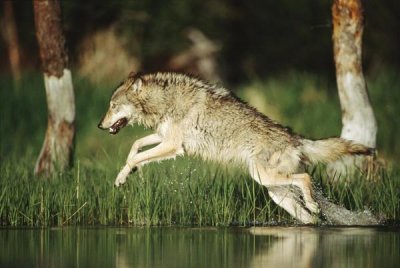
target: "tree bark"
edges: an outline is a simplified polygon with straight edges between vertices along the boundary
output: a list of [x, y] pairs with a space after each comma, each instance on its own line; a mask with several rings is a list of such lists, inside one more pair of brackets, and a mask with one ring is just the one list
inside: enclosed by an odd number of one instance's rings
[[[336, 71], [337, 84], [342, 112], [342, 126], [341, 138], [354, 141], [375, 149], [376, 143], [377, 125], [373, 110], [370, 103], [367, 91], [366, 83], [363, 75], [362, 66], [362, 38], [364, 23], [363, 10], [361, 0], [334, 0], [332, 8], [334, 56]], [[359, 166], [363, 164], [365, 157], [347, 157], [333, 164], [328, 168], [333, 172], [344, 174], [355, 166]]]
[[12, 75], [17, 85], [21, 77], [20, 58], [20, 49], [17, 31], [13, 8], [12, 1], [4, 1], [3, 5], [4, 9], [4, 15], [2, 29], [4, 39], [7, 46], [9, 59], [11, 70]]
[[72, 159], [74, 146], [75, 126], [75, 107], [74, 94], [71, 73], [67, 67], [68, 61], [67, 52], [65, 46], [65, 38], [62, 30], [61, 21], [61, 12], [59, 0], [37, 1], [33, 0], [35, 23], [36, 32], [44, 76], [46, 95], [48, 110], [48, 123], [44, 142], [34, 170], [35, 174], [42, 174], [49, 175], [58, 170], [63, 170], [70, 166]]

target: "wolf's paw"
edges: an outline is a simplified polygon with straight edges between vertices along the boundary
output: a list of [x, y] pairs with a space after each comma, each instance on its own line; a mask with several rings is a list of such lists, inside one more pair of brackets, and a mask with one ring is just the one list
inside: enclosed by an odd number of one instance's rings
[[125, 166], [119, 173], [116, 179], [114, 184], [115, 184], [116, 187], [118, 187], [126, 182], [126, 179], [129, 174], [131, 170], [130, 170], [129, 166]]
[[320, 210], [319, 205], [315, 202], [308, 202], [307, 201], [306, 206], [310, 211], [311, 212], [315, 214], [319, 214]]
[[114, 183], [115, 186], [118, 187], [125, 183], [126, 181], [126, 179], [122, 179], [117, 177], [117, 178]]

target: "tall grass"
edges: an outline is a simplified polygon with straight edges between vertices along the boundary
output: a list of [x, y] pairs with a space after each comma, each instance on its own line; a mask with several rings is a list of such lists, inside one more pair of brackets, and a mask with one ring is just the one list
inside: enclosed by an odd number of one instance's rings
[[[115, 136], [99, 131], [96, 126], [106, 108], [112, 87], [94, 85], [78, 78], [74, 80], [77, 105], [77, 135], [74, 167], [69, 171], [57, 174], [50, 178], [38, 178], [33, 176], [33, 169], [44, 135], [46, 124], [46, 108], [42, 77], [37, 74], [26, 74], [18, 91], [12, 89], [12, 82], [9, 77], [0, 77], [1, 84], [0, 171], [0, 224], [11, 226], [56, 226], [80, 224], [101, 225], [129, 224], [134, 225], [211, 225], [215, 226], [260, 224], [267, 223], [271, 224], [294, 223], [293, 219], [284, 211], [271, 202], [266, 189], [254, 182], [245, 172], [229, 166], [221, 166], [191, 158], [172, 160], [151, 164], [129, 177], [127, 184], [120, 188], [114, 188], [113, 182], [127, 155], [131, 142], [150, 131], [138, 127], [125, 129]], [[264, 93], [266, 102], [274, 104], [275, 113], [284, 124], [292, 125], [296, 131], [316, 137], [336, 135], [340, 128], [340, 116], [337, 99], [329, 96], [329, 91], [323, 88], [307, 89], [324, 83], [309, 75], [293, 74], [288, 77], [249, 84]], [[361, 210], [368, 206], [376, 215], [392, 220], [400, 220], [400, 171], [395, 164], [375, 174], [374, 180], [367, 180], [361, 175], [348, 182], [334, 183], [326, 178], [323, 167], [314, 170], [313, 177], [326, 196], [350, 209]], [[393, 73], [385, 79], [379, 78], [375, 88], [373, 83], [369, 86], [376, 99], [386, 101], [384, 113], [375, 107], [379, 122], [388, 122], [394, 114], [391, 109], [400, 109], [393, 103], [397, 97], [387, 98], [388, 91], [383, 86], [398, 86], [396, 77]], [[378, 141], [388, 159], [398, 159], [398, 142]], [[394, 133], [382, 133], [380, 137], [390, 139], [399, 132], [394, 125]], [[389, 123], [382, 131], [392, 131]]]
[[[142, 176], [138, 173], [131, 175], [127, 184], [120, 188], [114, 188], [113, 181], [117, 169], [107, 170], [103, 168], [83, 167], [79, 165], [69, 172], [57, 175], [50, 179], [38, 178], [33, 178], [29, 169], [30, 165], [26, 162], [21, 163], [17, 169], [11, 161], [1, 166], [1, 171], [4, 176], [0, 183], [0, 219], [2, 224], [15, 226], [26, 225], [30, 226], [84, 224], [100, 224], [105, 225], [122, 224], [145, 225], [203, 225], [225, 226], [231, 224], [247, 225], [252, 221], [265, 222], [277, 216], [271, 213], [269, 200], [266, 196], [266, 191], [241, 173], [226, 175], [230, 172], [224, 172], [214, 168], [207, 167], [195, 160], [183, 161], [176, 163], [168, 161], [160, 166], [153, 164], [144, 169]], [[276, 213], [282, 220], [287, 217], [283, 211]], [[248, 190], [254, 187], [254, 191]]]

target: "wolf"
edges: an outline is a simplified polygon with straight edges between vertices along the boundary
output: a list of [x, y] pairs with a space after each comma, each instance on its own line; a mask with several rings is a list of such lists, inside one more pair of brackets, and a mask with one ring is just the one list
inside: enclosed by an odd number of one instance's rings
[[[100, 129], [107, 130], [112, 134], [117, 134], [123, 127], [137, 123], [153, 130], [155, 133], [134, 141], [125, 164], [117, 176], [115, 182], [116, 187], [124, 184], [131, 171], [148, 163], [172, 158], [183, 155], [195, 155], [204, 159], [245, 167], [255, 181], [266, 187], [271, 198], [295, 218], [304, 223], [314, 223], [318, 217], [319, 207], [313, 197], [311, 176], [304, 171], [304, 166], [321, 162], [326, 163], [337, 160], [342, 156], [355, 154], [370, 155], [373, 149], [337, 137], [318, 140], [307, 139], [274, 121], [237, 97], [227, 89], [184, 74], [159, 72], [147, 74], [131, 74], [112, 94], [108, 110], [98, 125]], [[292, 196], [283, 193], [278, 187], [299, 187], [305, 208]], [[143, 152], [139, 149], [151, 145], [157, 145]]]

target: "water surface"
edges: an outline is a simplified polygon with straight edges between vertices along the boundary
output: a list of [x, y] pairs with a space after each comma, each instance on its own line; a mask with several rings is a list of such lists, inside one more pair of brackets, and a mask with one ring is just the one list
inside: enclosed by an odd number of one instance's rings
[[106, 228], [71, 228], [37, 229], [0, 229], [0, 267], [194, 267], [300, 267], [399, 267], [400, 257], [400, 231], [395, 228], [330, 228], [292, 227], [242, 228], [207, 229], [203, 228]]

